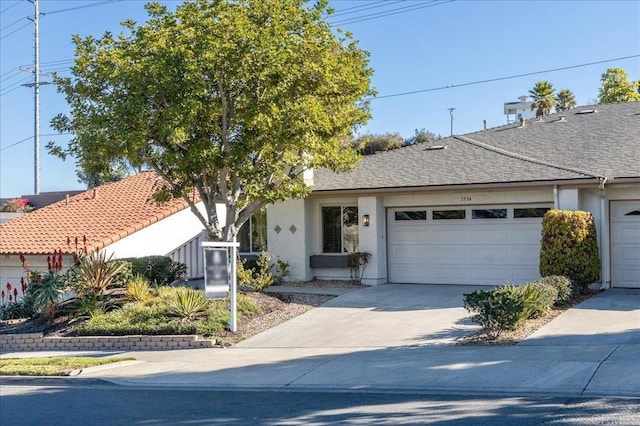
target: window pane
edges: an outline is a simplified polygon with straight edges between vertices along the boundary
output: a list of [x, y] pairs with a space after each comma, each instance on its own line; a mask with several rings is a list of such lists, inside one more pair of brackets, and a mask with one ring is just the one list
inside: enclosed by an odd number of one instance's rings
[[466, 219], [466, 210], [433, 210], [433, 220], [439, 220], [460, 219]]
[[507, 217], [507, 209], [473, 209], [472, 212], [472, 219], [498, 219]]
[[341, 253], [341, 207], [322, 207], [323, 247], [323, 253]]
[[343, 248], [343, 252], [357, 252], [359, 240], [358, 235], [358, 207], [343, 207], [343, 233], [344, 237]]
[[395, 213], [395, 220], [398, 221], [423, 220], [426, 220], [427, 214], [426, 216], [426, 211], [399, 211]]
[[253, 252], [258, 252], [267, 251], [267, 219], [266, 210], [262, 210], [255, 213], [254, 214], [251, 219], [252, 237], [252, 246]]
[[514, 218], [542, 218], [549, 209], [550, 208], [514, 208]]
[[250, 237], [250, 221], [246, 221], [241, 227], [238, 233], [237, 238], [240, 245], [239, 248], [240, 252], [245, 252], [243, 253], [251, 252]]

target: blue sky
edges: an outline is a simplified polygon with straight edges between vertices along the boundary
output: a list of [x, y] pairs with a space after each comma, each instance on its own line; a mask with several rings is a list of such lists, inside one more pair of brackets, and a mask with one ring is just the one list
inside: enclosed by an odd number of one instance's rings
[[[527, 94], [537, 81], [548, 80], [558, 89], [570, 88], [580, 105], [592, 104], [597, 97], [601, 74], [609, 67], [622, 67], [633, 81], [640, 78], [640, 1], [521, 1], [371, 0], [331, 0], [337, 14], [328, 20], [351, 32], [371, 54], [371, 65], [375, 71], [373, 82], [381, 98], [371, 101], [373, 118], [359, 133], [399, 132], [405, 138], [422, 128], [447, 136], [451, 127], [448, 108], [454, 107], [454, 133], [461, 134], [480, 129], [485, 118], [490, 127], [506, 124], [502, 104]], [[33, 5], [27, 0], [0, 0], [0, 198], [33, 193], [34, 169], [33, 123], [33, 91], [19, 84], [28, 83], [32, 77], [18, 67], [33, 67], [33, 29], [26, 17], [33, 16]], [[67, 74], [73, 58], [72, 34], [100, 36], [106, 29], [117, 33], [121, 20], [132, 18], [142, 23], [146, 18], [143, 1], [40, 0], [40, 11], [46, 13], [40, 20], [42, 70]], [[53, 133], [48, 124], [52, 117], [67, 110], [64, 98], [50, 85], [41, 87], [40, 192], [84, 189], [75, 177], [73, 160], [63, 161], [48, 155], [43, 147], [51, 139], [63, 144], [68, 136], [43, 136]], [[633, 56], [634, 58], [497, 81], [391, 97], [386, 96], [494, 79]], [[160, 1], [173, 8], [181, 1]]]

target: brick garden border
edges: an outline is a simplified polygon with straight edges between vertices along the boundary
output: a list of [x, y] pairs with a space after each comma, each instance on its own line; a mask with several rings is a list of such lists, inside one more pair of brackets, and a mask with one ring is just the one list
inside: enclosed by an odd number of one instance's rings
[[0, 350], [4, 352], [84, 350], [89, 351], [144, 351], [203, 348], [210, 348], [215, 346], [215, 340], [193, 335], [140, 335], [118, 336], [90, 336], [68, 337], [46, 337], [39, 333], [26, 333], [24, 334], [6, 334], [0, 335]]

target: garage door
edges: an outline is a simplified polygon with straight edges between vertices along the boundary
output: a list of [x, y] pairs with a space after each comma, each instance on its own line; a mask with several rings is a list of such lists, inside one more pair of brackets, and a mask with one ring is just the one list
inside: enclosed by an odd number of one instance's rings
[[528, 282], [539, 278], [539, 257], [542, 215], [551, 207], [547, 205], [523, 206], [501, 206], [399, 208], [387, 209], [389, 282], [394, 283], [416, 283], [494, 285], [508, 282], [514, 284]]
[[611, 221], [611, 275], [613, 287], [636, 288], [640, 288], [640, 201], [612, 201], [610, 213]]

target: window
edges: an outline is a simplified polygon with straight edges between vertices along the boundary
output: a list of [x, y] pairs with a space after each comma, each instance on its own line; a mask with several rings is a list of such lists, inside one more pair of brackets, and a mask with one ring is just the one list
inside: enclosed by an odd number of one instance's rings
[[466, 219], [466, 214], [465, 210], [433, 210], [433, 220], [440, 220], [461, 219]]
[[322, 217], [323, 253], [335, 253], [358, 252], [358, 208], [351, 206], [333, 206], [331, 207], [322, 207]]
[[640, 210], [634, 210], [625, 214], [625, 216], [640, 216]]
[[549, 209], [550, 208], [514, 208], [514, 219], [523, 218], [542, 218]]
[[267, 219], [266, 210], [260, 210], [252, 215], [249, 221], [245, 222], [238, 233], [238, 238], [240, 245], [240, 252], [247, 253], [261, 252], [267, 250]]
[[472, 209], [472, 219], [499, 219], [507, 217], [507, 209]]
[[427, 219], [426, 211], [396, 211], [395, 214], [395, 220], [398, 221], [425, 220]]

